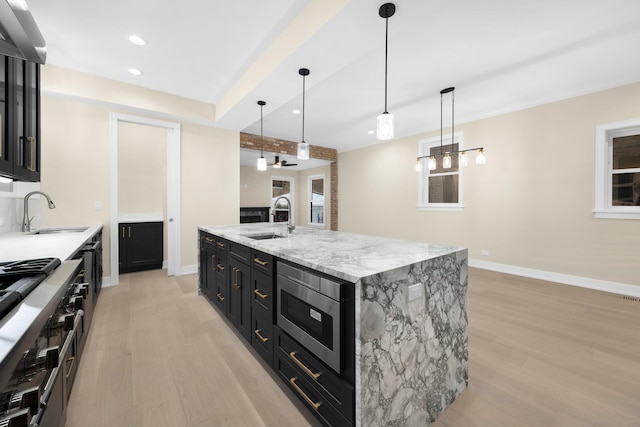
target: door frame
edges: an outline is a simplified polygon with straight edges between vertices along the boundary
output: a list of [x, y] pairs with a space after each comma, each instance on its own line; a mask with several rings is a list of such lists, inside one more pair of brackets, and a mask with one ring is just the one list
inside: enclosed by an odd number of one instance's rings
[[181, 230], [180, 179], [180, 124], [171, 122], [117, 113], [110, 113], [110, 262], [110, 285], [117, 285], [119, 281], [119, 272], [118, 261], [119, 257], [118, 212], [118, 123], [123, 122], [158, 127], [166, 129], [167, 169], [167, 213], [168, 251], [167, 267], [169, 276], [180, 274], [181, 258]]

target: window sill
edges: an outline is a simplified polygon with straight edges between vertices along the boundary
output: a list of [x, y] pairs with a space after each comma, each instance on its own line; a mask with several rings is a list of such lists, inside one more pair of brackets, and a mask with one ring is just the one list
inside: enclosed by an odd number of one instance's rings
[[593, 210], [596, 219], [640, 219], [640, 211], [631, 212], [629, 211], [623, 211], [601, 210]]
[[439, 205], [418, 205], [417, 209], [420, 211], [446, 212], [462, 212], [464, 209], [464, 205], [460, 204], [455, 204], [447, 205], [441, 204]]

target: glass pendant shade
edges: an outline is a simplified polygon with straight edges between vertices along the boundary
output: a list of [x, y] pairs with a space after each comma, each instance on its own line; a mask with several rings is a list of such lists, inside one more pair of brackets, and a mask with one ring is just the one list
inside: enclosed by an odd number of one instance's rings
[[467, 166], [468, 164], [468, 158], [466, 152], [465, 153], [464, 151], [460, 153], [459, 158], [459, 163], [463, 166]]
[[484, 153], [483, 149], [480, 149], [478, 154], [476, 158], [476, 164], [479, 165], [484, 165], [486, 162], [486, 157]]
[[308, 160], [309, 158], [309, 144], [303, 141], [297, 144], [297, 158], [303, 160]]
[[267, 162], [266, 158], [265, 158], [261, 156], [261, 157], [257, 159], [257, 170], [259, 171], [263, 171], [267, 170]]
[[434, 156], [430, 156], [432, 157], [429, 157], [428, 164], [429, 170], [435, 170], [437, 165], [436, 164], [436, 159]]
[[451, 157], [449, 153], [450, 152], [446, 152], [444, 157], [443, 158], [443, 168], [448, 169], [450, 169], [452, 164]]
[[377, 129], [376, 136], [378, 140], [389, 140], [394, 138], [394, 117], [391, 113], [386, 112], [381, 114], [377, 118]]
[[422, 162], [420, 158], [418, 158], [415, 167], [415, 171], [417, 172], [421, 172], [422, 170]]

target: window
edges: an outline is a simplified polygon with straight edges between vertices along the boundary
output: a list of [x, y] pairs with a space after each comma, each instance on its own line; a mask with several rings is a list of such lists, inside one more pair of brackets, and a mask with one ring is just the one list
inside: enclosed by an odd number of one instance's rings
[[[293, 224], [294, 214], [294, 181], [292, 177], [285, 177], [271, 176], [271, 196], [272, 222], [288, 222], [291, 216], [291, 221]], [[283, 199], [279, 200], [277, 206], [275, 203], [280, 197], [284, 197], [289, 200], [290, 204]]]
[[419, 174], [419, 202], [418, 209], [423, 210], [446, 211], [460, 211], [464, 208], [462, 195], [462, 172], [459, 167], [458, 154], [451, 155], [451, 168], [445, 169], [442, 165], [442, 154], [463, 150], [463, 133], [455, 133], [452, 145], [451, 135], [443, 136], [442, 144], [439, 136], [419, 141], [419, 150], [420, 156], [435, 155], [437, 168], [429, 171], [427, 158], [423, 159], [422, 170]]
[[640, 120], [603, 125], [596, 127], [596, 206], [594, 211], [596, 218], [640, 219]]
[[308, 177], [308, 200], [309, 206], [308, 215], [309, 225], [324, 225], [325, 201], [325, 175], [313, 175]]

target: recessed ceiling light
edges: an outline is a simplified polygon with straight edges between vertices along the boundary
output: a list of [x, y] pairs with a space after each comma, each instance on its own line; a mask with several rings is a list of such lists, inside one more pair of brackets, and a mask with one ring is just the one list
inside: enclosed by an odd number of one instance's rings
[[147, 44], [146, 40], [141, 37], [137, 35], [133, 35], [129, 36], [129, 41], [134, 44], [139, 46], [143, 46]]
[[139, 76], [143, 75], [143, 72], [140, 70], [135, 68], [132, 68], [128, 69], [128, 71], [129, 73], [134, 75]]
[[375, 131], [373, 130], [369, 130], [368, 133], [369, 134], [371, 135], [375, 133]]
[[298, 115], [301, 113], [300, 109], [296, 108], [292, 110], [292, 112], [293, 114]]

